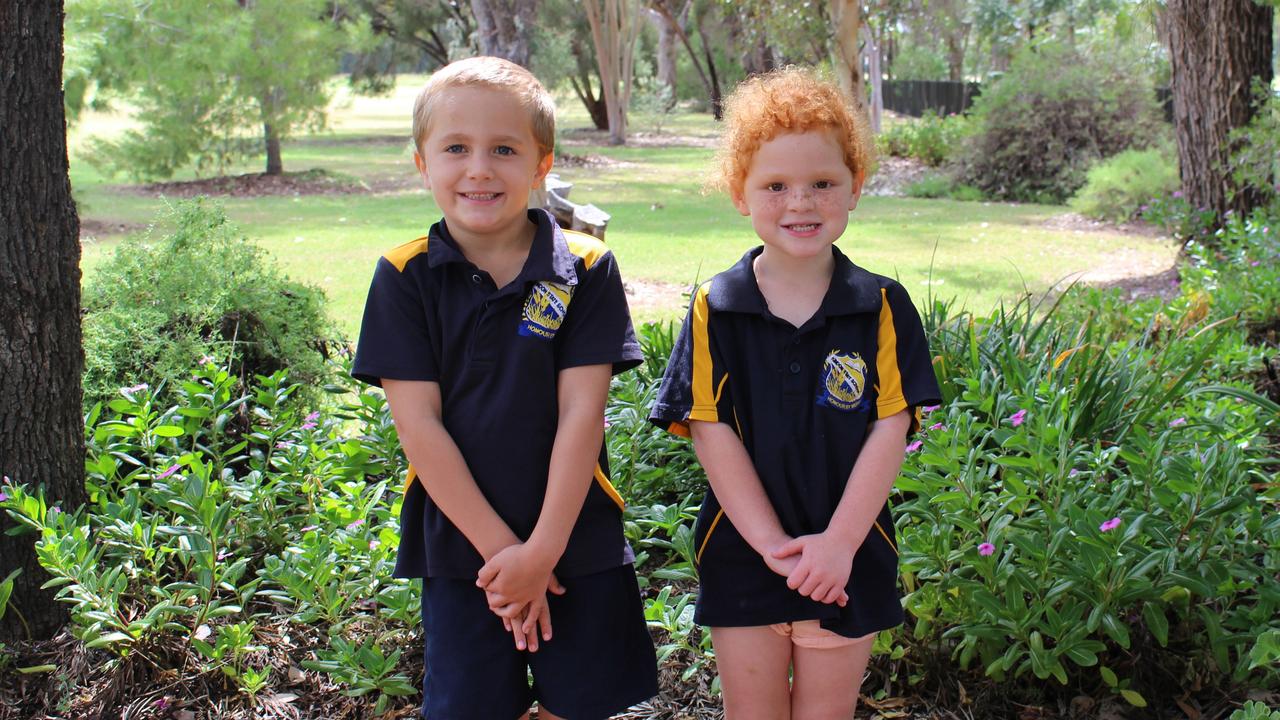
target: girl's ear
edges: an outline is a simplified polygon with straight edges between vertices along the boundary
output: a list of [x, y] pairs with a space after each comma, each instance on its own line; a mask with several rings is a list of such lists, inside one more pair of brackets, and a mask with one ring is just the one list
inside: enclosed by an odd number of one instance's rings
[[424, 159], [419, 152], [415, 150], [414, 155], [414, 162], [421, 176], [422, 176], [425, 188], [429, 191], [432, 189], [427, 166]]
[[865, 171], [861, 170], [853, 177], [852, 193], [848, 211], [853, 211], [857, 205], [861, 195], [865, 180]]

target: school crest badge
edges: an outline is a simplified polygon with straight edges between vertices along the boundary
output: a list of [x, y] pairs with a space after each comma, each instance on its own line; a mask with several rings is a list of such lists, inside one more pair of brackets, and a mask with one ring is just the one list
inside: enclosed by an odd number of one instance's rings
[[548, 340], [553, 338], [563, 322], [572, 296], [573, 287], [563, 284], [544, 281], [536, 284], [531, 288], [524, 305], [519, 330], [520, 335]]
[[827, 355], [824, 361], [817, 398], [817, 405], [848, 411], [866, 407], [863, 399], [867, 376], [867, 364], [857, 352], [846, 353], [834, 348]]

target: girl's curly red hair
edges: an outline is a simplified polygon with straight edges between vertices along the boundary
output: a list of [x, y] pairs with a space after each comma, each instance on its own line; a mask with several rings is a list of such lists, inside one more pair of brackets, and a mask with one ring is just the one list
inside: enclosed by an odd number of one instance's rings
[[875, 167], [874, 144], [869, 124], [864, 114], [854, 109], [840, 89], [834, 84], [821, 78], [812, 69], [788, 66], [769, 73], [752, 77], [739, 84], [725, 102], [725, 126], [713, 171], [708, 183], [709, 188], [727, 191], [731, 196], [740, 196], [752, 160], [762, 144], [784, 133], [824, 129], [832, 131], [843, 152], [844, 163], [858, 180], [864, 180]]

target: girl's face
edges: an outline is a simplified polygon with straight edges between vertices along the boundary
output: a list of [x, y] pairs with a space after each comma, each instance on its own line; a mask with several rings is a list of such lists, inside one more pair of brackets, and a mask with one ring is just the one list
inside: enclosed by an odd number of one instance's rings
[[855, 208], [861, 192], [861, 177], [855, 177], [844, 163], [842, 148], [830, 129], [816, 129], [812, 131], [785, 133], [763, 143], [752, 158], [741, 192], [733, 195], [734, 206], [744, 215], [750, 217], [754, 230], [767, 247], [798, 259], [815, 256], [829, 251], [830, 246], [841, 236], [848, 223], [848, 213]]

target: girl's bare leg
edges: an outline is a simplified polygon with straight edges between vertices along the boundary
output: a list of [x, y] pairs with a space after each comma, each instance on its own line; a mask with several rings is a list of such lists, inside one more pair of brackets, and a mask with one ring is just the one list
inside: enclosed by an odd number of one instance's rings
[[724, 700], [726, 720], [788, 720], [792, 717], [788, 672], [792, 659], [792, 641], [767, 626], [750, 627], [716, 627], [711, 629], [712, 637]]
[[854, 715], [861, 683], [868, 663], [875, 635], [871, 634], [851, 644], [829, 649], [817, 649], [798, 646], [793, 649], [794, 675], [791, 691], [791, 720], [851, 720]]

